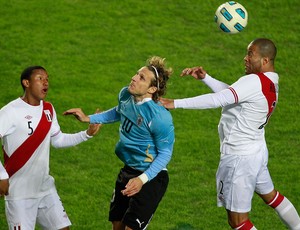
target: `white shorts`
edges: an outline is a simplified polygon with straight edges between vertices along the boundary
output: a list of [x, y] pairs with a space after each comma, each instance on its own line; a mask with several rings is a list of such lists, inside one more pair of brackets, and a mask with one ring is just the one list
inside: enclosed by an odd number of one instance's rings
[[267, 166], [268, 162], [268, 152], [267, 148], [263, 148], [259, 153], [252, 155], [241, 155], [221, 154], [221, 158], [216, 176], [217, 190], [217, 203], [219, 207], [223, 206], [228, 210], [235, 212], [244, 213], [251, 211], [251, 204], [254, 191], [260, 194], [269, 194], [274, 188], [274, 186]]
[[5, 200], [5, 208], [8, 225], [10, 230], [16, 230], [20, 229], [25, 230], [35, 230], [36, 221], [43, 229], [51, 230], [55, 230], [63, 228], [72, 225], [66, 213], [58, 195], [56, 192], [40, 198], [35, 199], [13, 200]]

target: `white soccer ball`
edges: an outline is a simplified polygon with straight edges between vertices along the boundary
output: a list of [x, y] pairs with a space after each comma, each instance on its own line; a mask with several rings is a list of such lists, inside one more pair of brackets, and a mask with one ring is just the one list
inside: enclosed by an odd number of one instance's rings
[[242, 5], [237, 2], [233, 1], [229, 1], [219, 6], [215, 13], [215, 21], [218, 25], [219, 28], [224, 32], [232, 34], [238, 33], [242, 31], [246, 26], [248, 21], [248, 14], [246, 10]]

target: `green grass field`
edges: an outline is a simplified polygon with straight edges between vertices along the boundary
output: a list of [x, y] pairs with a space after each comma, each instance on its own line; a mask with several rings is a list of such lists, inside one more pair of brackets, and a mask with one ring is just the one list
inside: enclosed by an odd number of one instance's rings
[[[227, 35], [218, 30], [214, 21], [214, 12], [223, 1], [174, 0], [150, 1], [126, 0], [122, 1], [112, 0], [1, 0], [0, 5], [0, 77], [1, 81], [0, 102], [1, 107], [22, 94], [19, 78], [21, 71], [29, 65], [43, 65], [50, 73], [50, 89], [47, 99], [53, 103], [56, 109], [61, 127], [64, 132], [75, 132], [87, 128], [72, 117], [65, 117], [61, 114], [68, 108], [81, 107], [86, 113], [91, 114], [98, 108], [105, 110], [116, 105], [118, 91], [130, 82], [130, 79], [150, 55], [158, 55], [166, 58], [168, 63], [175, 71], [170, 80], [167, 97], [172, 98], [181, 98], [209, 92], [208, 88], [192, 79], [179, 77], [181, 70], [186, 67], [201, 65], [212, 75], [230, 84], [244, 74], [243, 60], [248, 43], [258, 37], [268, 37], [276, 43], [278, 50], [276, 68], [280, 76], [280, 93], [278, 106], [265, 130], [270, 153], [269, 166], [276, 188], [289, 198], [300, 212], [299, 133], [299, 94], [300, 82], [299, 78], [300, 30], [300, 0], [264, 0], [238, 1], [248, 9], [249, 17], [248, 25], [242, 33], [235, 35]], [[200, 111], [178, 110], [172, 111], [175, 127], [176, 140], [173, 157], [168, 167], [170, 178], [169, 188], [148, 229], [153, 230], [212, 230], [229, 229], [224, 209], [216, 207], [215, 174], [219, 159], [219, 145], [217, 126], [220, 115], [220, 109]], [[112, 228], [108, 218], [109, 203], [116, 176], [122, 164], [114, 154], [114, 146], [118, 139], [118, 123], [104, 126], [99, 134], [93, 139], [78, 146], [66, 149], [52, 149], [51, 158], [51, 173], [56, 181], [56, 185], [67, 212], [73, 224], [72, 229], [77, 230], [93, 229], [106, 230]], [[258, 229], [281, 230], [285, 228], [271, 208], [268, 207], [255, 195], [251, 215], [252, 221]], [[0, 230], [7, 229], [4, 211], [4, 200], [0, 199]]]

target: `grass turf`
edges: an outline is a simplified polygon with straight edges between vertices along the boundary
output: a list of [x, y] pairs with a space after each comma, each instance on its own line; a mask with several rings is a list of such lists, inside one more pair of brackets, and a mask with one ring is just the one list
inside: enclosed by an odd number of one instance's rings
[[[295, 0], [286, 1], [268, 0], [238, 1], [248, 9], [249, 21], [245, 31], [236, 35], [227, 35], [218, 30], [213, 20], [215, 9], [223, 2], [215, 0], [210, 1], [182, 0], [146, 1], [128, 0], [124, 1], [110, 0], [99, 1], [95, 0], [26, 0], [10, 0], [0, 2], [0, 50], [1, 107], [22, 94], [19, 79], [21, 71], [29, 65], [43, 65], [50, 73], [50, 89], [47, 99], [53, 103], [56, 109], [61, 127], [64, 132], [73, 132], [84, 129], [87, 125], [81, 124], [70, 117], [63, 117], [62, 112], [68, 108], [80, 107], [88, 113], [93, 113], [97, 107], [104, 110], [116, 105], [118, 92], [144, 63], [149, 56], [154, 55], [165, 57], [174, 70], [173, 76], [170, 80], [167, 97], [174, 98], [181, 98], [209, 92], [206, 87], [189, 78], [183, 79], [178, 76], [184, 67], [202, 65], [212, 75], [228, 83], [232, 83], [243, 75], [243, 60], [248, 42], [258, 37], [268, 37], [276, 43], [278, 50], [276, 69], [280, 75], [280, 88], [279, 103], [266, 129], [270, 155], [269, 166], [276, 188], [289, 198], [299, 210], [300, 175], [298, 170], [299, 160], [299, 102], [298, 98], [299, 80], [298, 56], [299, 52], [300, 17], [298, 13], [300, 2]], [[217, 132], [220, 109], [200, 111], [172, 111], [176, 132], [176, 140], [173, 157], [168, 167], [170, 175], [170, 186], [148, 229], [176, 230], [228, 229], [225, 210], [216, 207], [215, 186], [215, 173], [218, 165], [219, 153], [219, 142]], [[109, 203], [116, 175], [122, 164], [114, 154], [114, 146], [118, 139], [118, 124], [104, 126], [98, 136], [87, 142], [75, 147], [66, 149], [52, 149], [51, 158], [51, 173], [55, 178], [58, 191], [75, 230], [90, 229], [112, 229], [108, 219]], [[253, 201], [252, 220], [258, 229], [285, 229], [274, 212], [255, 195]], [[6, 229], [3, 199], [0, 203], [0, 229]]]

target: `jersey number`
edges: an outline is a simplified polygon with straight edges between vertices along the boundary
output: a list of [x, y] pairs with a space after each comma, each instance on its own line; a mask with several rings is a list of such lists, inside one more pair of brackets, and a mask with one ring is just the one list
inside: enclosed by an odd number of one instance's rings
[[28, 121], [28, 127], [29, 131], [28, 135], [32, 135], [33, 133], [33, 128], [31, 126], [32, 121]]
[[220, 181], [220, 190], [219, 192], [222, 196], [223, 194], [223, 188], [224, 184], [223, 186], [223, 181]]
[[265, 123], [264, 123], [258, 128], [260, 129], [264, 128], [267, 124], [273, 112], [276, 105], [276, 101], [275, 100], [272, 104], [271, 109], [269, 110], [271, 110], [267, 116]]
[[262, 90], [262, 92], [266, 99], [268, 104], [268, 113], [266, 119], [266, 121], [258, 128], [260, 129], [264, 128], [264, 127], [267, 123], [275, 108], [277, 99], [276, 91], [276, 87], [274, 83], [267, 77], [262, 73], [259, 73], [257, 74], [261, 82]]
[[126, 118], [125, 119], [122, 125], [122, 130], [123, 130], [128, 133], [129, 133], [133, 125], [133, 122], [132, 122]]

